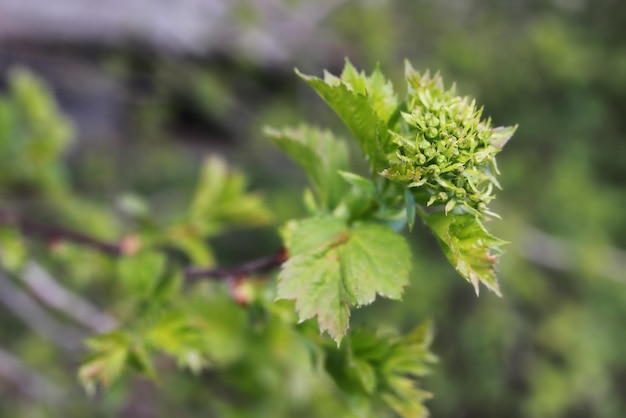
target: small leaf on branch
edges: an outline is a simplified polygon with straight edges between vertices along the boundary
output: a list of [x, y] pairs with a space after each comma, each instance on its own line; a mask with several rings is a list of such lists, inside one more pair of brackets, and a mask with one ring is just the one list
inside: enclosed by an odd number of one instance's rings
[[387, 121], [397, 109], [398, 105], [398, 99], [391, 82], [386, 79], [377, 65], [371, 76], [367, 76], [364, 71], [358, 72], [347, 58], [346, 62], [340, 78], [342, 82], [355, 92], [368, 97], [369, 102], [376, 112], [380, 119]]
[[[354, 173], [341, 171], [340, 174], [344, 181], [348, 183], [351, 187], [343, 196], [341, 203], [337, 209], [333, 214], [339, 217], [346, 217], [352, 220], [367, 219], [370, 215], [380, 204], [380, 194], [376, 187], [372, 181]], [[342, 216], [343, 211], [348, 216]]]
[[471, 214], [457, 214], [451, 213], [447, 215], [443, 212], [438, 212], [431, 215], [423, 215], [426, 224], [432, 229], [449, 261], [461, 275], [473, 285], [477, 295], [479, 294], [479, 282], [501, 297], [498, 281], [496, 277], [495, 265], [500, 252], [500, 247], [506, 243], [490, 234], [484, 227], [477, 217]]
[[501, 127], [493, 128], [491, 138], [492, 143], [497, 149], [502, 149], [513, 135], [517, 129], [519, 125], [513, 125], [515, 126]]
[[274, 142], [278, 146], [296, 162], [297, 162], [306, 173], [314, 189], [323, 208], [332, 210], [336, 207], [344, 193], [347, 185], [339, 178], [338, 171], [348, 169], [348, 153], [344, 142], [339, 140], [329, 131], [325, 131], [303, 125], [298, 128], [278, 130], [267, 128], [265, 132]]
[[317, 92], [337, 114], [356, 137], [363, 151], [373, 168], [378, 171], [385, 169], [388, 165], [387, 154], [393, 151], [394, 146], [391, 141], [391, 136], [388, 131], [387, 122], [397, 107], [398, 103], [390, 83], [385, 80], [381, 73], [377, 71], [370, 77], [356, 71], [348, 61], [340, 79], [326, 72], [323, 80], [317, 77], [303, 74], [296, 70], [297, 74]]
[[394, 299], [400, 299], [403, 288], [408, 282], [408, 274], [411, 266], [409, 249], [403, 238], [384, 225], [373, 223], [361, 223], [348, 227], [342, 220], [328, 216], [292, 223], [286, 233], [286, 243], [290, 256], [279, 275], [277, 299], [293, 299], [301, 321], [317, 316], [320, 331], [327, 331], [339, 345], [346, 332], [349, 321], [350, 307], [366, 305], [373, 302], [377, 294]]
[[417, 379], [429, 373], [429, 364], [435, 362], [437, 358], [430, 352], [433, 330], [429, 320], [404, 336], [380, 336], [361, 329], [352, 332], [340, 349], [328, 347], [326, 355], [326, 369], [341, 390], [353, 404], [360, 405], [363, 410], [369, 410], [373, 401], [383, 402], [404, 418], [425, 418], [429, 414], [423, 403], [430, 398], [431, 394], [419, 388]]
[[119, 278], [120, 282], [125, 286], [126, 290], [137, 296], [146, 296], [150, 294], [154, 288], [165, 266], [166, 259], [164, 255], [159, 253], [147, 251], [143, 251], [133, 255], [120, 258], [117, 263]]
[[265, 224], [271, 219], [271, 215], [258, 195], [246, 191], [246, 182], [243, 173], [229, 167], [225, 161], [218, 157], [213, 156], [206, 159], [202, 166], [199, 180], [188, 214], [188, 221], [196, 227], [205, 235], [214, 235], [226, 226], [233, 225], [246, 225], [253, 226]]
[[79, 370], [78, 377], [85, 389], [89, 394], [93, 394], [99, 384], [106, 386], [117, 380], [124, 370], [130, 355], [131, 338], [124, 331], [116, 330], [112, 332], [94, 337], [87, 341], [86, 343], [92, 353], [90, 360], [85, 363]]

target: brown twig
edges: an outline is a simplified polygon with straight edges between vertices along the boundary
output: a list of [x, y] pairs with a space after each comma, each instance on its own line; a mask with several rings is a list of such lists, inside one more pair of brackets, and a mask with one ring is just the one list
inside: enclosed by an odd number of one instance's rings
[[109, 243], [74, 230], [49, 225], [39, 222], [33, 221], [7, 211], [0, 209], [0, 225], [9, 225], [18, 229], [26, 236], [30, 236], [43, 239], [51, 243], [59, 241], [65, 241], [74, 243], [91, 248], [112, 256], [120, 256], [128, 253], [123, 240], [118, 243]]
[[[33, 221], [7, 211], [0, 209], [0, 225], [9, 225], [18, 229], [26, 236], [43, 239], [51, 243], [62, 241], [72, 242], [104, 253], [114, 257], [130, 255], [137, 251], [140, 245], [135, 237], [131, 236], [124, 238], [117, 243], [109, 243], [77, 231]], [[218, 279], [230, 279], [248, 276], [252, 274], [266, 272], [282, 265], [287, 259], [287, 251], [283, 249], [276, 254], [253, 260], [237, 266], [222, 268], [188, 268], [184, 271], [186, 279], [191, 281], [203, 278]]]
[[231, 279], [248, 276], [252, 274], [267, 272], [283, 264], [288, 259], [287, 251], [282, 248], [279, 252], [271, 256], [262, 257], [240, 265], [231, 267], [211, 268], [189, 268], [185, 270], [185, 277], [189, 280], [196, 280], [201, 278], [222, 279]]

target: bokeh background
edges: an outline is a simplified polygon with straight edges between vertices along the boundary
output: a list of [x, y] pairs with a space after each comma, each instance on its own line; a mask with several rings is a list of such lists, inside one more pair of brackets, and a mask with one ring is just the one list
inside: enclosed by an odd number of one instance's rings
[[[434, 417], [465, 418], [620, 418], [626, 414], [626, 3], [615, 0], [411, 0], [277, 0], [79, 1], [0, 0], [0, 78], [6, 92], [9, 72], [23, 67], [45, 80], [73, 128], [74, 141], [64, 159], [74, 190], [97, 205], [140, 211], [136, 195], [146, 199], [159, 217], [174, 217], [192, 191], [202, 158], [215, 153], [247, 172], [249, 187], [262, 193], [272, 211], [275, 224], [222, 235], [215, 239], [216, 259], [225, 264], [261, 255], [281, 244], [274, 226], [305, 213], [300, 199], [305, 177], [262, 134], [262, 126], [294, 124], [303, 120], [347, 132], [316, 95], [293, 74], [294, 66], [308, 74], [340, 71], [346, 56], [359, 68], [370, 70], [378, 63], [400, 92], [404, 58], [410, 60], [416, 69], [438, 71], [463, 94], [475, 96], [496, 125], [520, 124], [517, 133], [498, 158], [503, 188], [493, 206], [503, 219], [487, 226], [510, 243], [499, 267], [503, 298], [485, 292], [478, 298], [446, 261], [426, 229], [417, 227], [410, 235], [415, 257], [411, 283], [402, 303], [384, 301], [355, 313], [353, 323], [406, 330], [431, 316], [436, 324], [434, 351], [440, 358], [424, 386], [436, 395], [428, 404]], [[42, 308], [28, 296], [33, 290], [4, 279], [0, 280], [0, 417], [78, 416], [223, 416], [210, 405], [223, 392], [209, 379], [179, 373], [159, 386], [135, 378], [95, 397], [87, 397], [74, 377], [82, 356], [59, 335], [70, 332], [67, 318]], [[59, 266], [53, 279], [100, 307], [93, 329], [109, 320], [106, 277], [89, 276], [67, 283]], [[7, 194], [12, 178], [0, 166], [0, 184], [13, 205], [31, 213], [38, 200], [29, 190]], [[107, 232], [108, 225], [86, 206], [74, 216], [93, 230]], [[47, 219], [63, 221], [63, 213], [50, 213]]]

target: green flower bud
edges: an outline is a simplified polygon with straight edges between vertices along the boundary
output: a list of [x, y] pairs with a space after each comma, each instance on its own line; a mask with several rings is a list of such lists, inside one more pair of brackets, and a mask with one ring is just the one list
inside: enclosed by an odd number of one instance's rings
[[513, 133], [515, 128], [492, 128], [490, 119], [482, 120], [483, 108], [477, 108], [475, 100], [456, 95], [454, 88], [446, 90], [439, 74], [432, 76], [428, 73], [421, 75], [408, 65], [405, 73], [408, 86], [407, 112], [402, 113], [401, 125], [397, 131], [392, 132], [397, 149], [396, 157], [381, 174], [411, 187], [423, 187], [429, 194], [428, 204], [440, 203], [446, 206], [447, 211], [459, 205], [470, 212], [485, 215], [492, 213], [487, 211], [486, 206], [492, 198], [493, 185], [497, 186], [495, 156]]

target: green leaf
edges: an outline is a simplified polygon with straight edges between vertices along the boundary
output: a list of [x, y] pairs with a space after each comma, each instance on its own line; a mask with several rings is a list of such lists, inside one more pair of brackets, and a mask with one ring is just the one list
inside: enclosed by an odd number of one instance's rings
[[372, 181], [354, 173], [342, 171], [339, 173], [344, 180], [355, 188], [360, 190], [364, 193], [368, 194], [373, 195], [377, 192], [375, 186]]
[[376, 372], [373, 366], [368, 362], [358, 358], [353, 358], [351, 362], [351, 367], [353, 370], [354, 374], [363, 390], [369, 395], [373, 394], [377, 383]]
[[66, 119], [56, 104], [52, 93], [45, 83], [28, 70], [21, 68], [15, 68], [8, 73], [8, 89], [5, 99], [0, 99], [0, 159], [2, 163], [2, 170], [0, 174], [0, 183], [4, 186], [24, 188], [24, 186], [32, 187], [51, 196], [68, 190], [65, 168], [62, 158], [73, 138], [73, 128], [71, 122]]
[[165, 268], [165, 255], [151, 251], [142, 251], [132, 256], [128, 256], [120, 258], [117, 264], [118, 273], [121, 283], [125, 286], [127, 290], [138, 296], [148, 297], [152, 292]]
[[213, 252], [203, 233], [196, 228], [185, 224], [180, 224], [174, 226], [168, 230], [164, 239], [167, 243], [176, 247], [184, 252], [194, 265], [201, 266], [210, 266], [215, 264], [215, 258]]
[[179, 264], [169, 260], [164, 271], [161, 273], [153, 287], [151, 296], [150, 297], [153, 301], [158, 300], [166, 300], [179, 293], [184, 280], [183, 273]]
[[348, 168], [348, 153], [344, 142], [336, 139], [330, 131], [324, 131], [303, 125], [298, 128], [278, 130], [266, 128], [265, 133], [305, 171], [314, 189], [323, 208], [332, 210], [336, 207], [343, 195], [347, 185], [341, 180], [338, 174], [338, 170], [344, 170]]
[[380, 202], [379, 192], [372, 181], [356, 174], [342, 171], [340, 175], [351, 187], [343, 197], [341, 204], [334, 213], [335, 216], [342, 217], [352, 220], [367, 219], [378, 206]]
[[290, 256], [279, 275], [277, 293], [277, 299], [294, 299], [301, 321], [317, 316], [320, 331], [326, 331], [339, 343], [347, 331], [351, 306], [360, 306], [372, 303], [377, 294], [394, 299], [400, 299], [411, 266], [409, 249], [404, 239], [384, 225], [373, 223], [359, 223], [349, 228], [341, 219], [327, 216], [292, 223], [286, 230], [285, 240]]
[[26, 263], [28, 256], [28, 251], [19, 231], [15, 229], [2, 227], [4, 228], [0, 228], [0, 265], [9, 272], [18, 272]]
[[350, 399], [360, 399], [369, 403], [373, 401], [381, 401], [405, 418], [428, 417], [428, 412], [423, 402], [431, 397], [430, 393], [424, 391], [419, 388], [417, 378], [428, 373], [428, 365], [437, 360], [430, 352], [433, 330], [430, 321], [426, 321], [405, 336], [385, 335], [377, 335], [361, 329], [354, 330], [341, 348], [327, 347], [326, 360], [326, 369], [340, 389]]
[[385, 365], [386, 372], [417, 377], [423, 376], [429, 373], [429, 369], [428, 364], [436, 361], [436, 357], [429, 352], [433, 340], [434, 330], [432, 323], [429, 319], [406, 335], [402, 337], [393, 345], [389, 351]]
[[127, 364], [130, 353], [131, 339], [128, 334], [121, 330], [117, 330], [112, 332], [94, 337], [87, 341], [87, 345], [92, 353], [91, 359], [82, 366], [79, 371], [79, 379], [88, 393], [93, 394], [97, 385], [100, 384], [107, 386], [119, 378]]
[[153, 379], [157, 379], [157, 374], [150, 355], [139, 335], [120, 330], [115, 330], [89, 339], [86, 343], [91, 352], [90, 359], [79, 369], [79, 379], [88, 393], [92, 394], [98, 384], [108, 386], [115, 382], [129, 367]]
[[432, 397], [430, 393], [419, 389], [416, 385], [415, 381], [407, 377], [401, 376], [393, 376], [386, 381], [393, 390], [381, 395], [382, 400], [399, 415], [404, 418], [427, 418], [429, 415], [428, 410], [423, 403]]
[[389, 166], [387, 154], [394, 151], [394, 146], [387, 128], [387, 121], [397, 107], [397, 103], [391, 85], [385, 81], [379, 71], [368, 78], [363, 74], [358, 74], [348, 61], [341, 79], [326, 73], [324, 80], [314, 76], [305, 75], [296, 70], [296, 73], [316, 91], [338, 115], [359, 141], [361, 148], [375, 170], [381, 171]]
[[424, 215], [423, 217], [428, 226], [433, 230], [447, 258], [459, 273], [474, 286], [477, 296], [479, 292], [479, 282], [499, 296], [501, 296], [495, 270], [495, 265], [501, 251], [500, 247], [506, 243], [490, 234], [473, 214], [459, 214], [438, 212], [431, 215]]
[[230, 296], [227, 292], [206, 292], [201, 288], [195, 288], [193, 293], [158, 311], [147, 325], [140, 328], [147, 345], [167, 353], [176, 359], [179, 366], [188, 368], [196, 373], [210, 365], [225, 366], [239, 360], [246, 351], [246, 343], [245, 339], [250, 327], [246, 313]]
[[340, 79], [355, 92], [364, 95], [368, 96], [369, 102], [381, 120], [388, 121], [398, 107], [398, 99], [393, 87], [392, 83], [385, 78], [380, 69], [379, 65], [377, 65], [371, 76], [367, 76], [364, 71], [358, 72], [348, 59], [346, 59], [346, 63], [342, 72]]
[[142, 344], [135, 343], [132, 348], [127, 358], [127, 364], [133, 369], [138, 372], [155, 380], [159, 379], [158, 378], [157, 373], [152, 360], [150, 354], [144, 345]]
[[202, 166], [197, 186], [188, 211], [185, 218], [175, 223], [159, 237], [159, 244], [171, 245], [183, 251], [196, 266], [208, 266], [214, 264], [214, 256], [208, 244], [207, 239], [218, 234], [228, 227], [237, 226], [255, 226], [265, 224], [271, 220], [271, 215], [259, 195], [247, 192], [245, 178], [241, 172], [231, 169], [224, 160], [218, 157], [213, 156], [206, 159]]
[[169, 310], [156, 321], [151, 329], [144, 331], [147, 343], [174, 357], [180, 367], [186, 367], [196, 374], [206, 367], [209, 362], [203, 348], [203, 340], [204, 336], [191, 324], [188, 318], [179, 311]]
[[205, 235], [214, 235], [226, 226], [233, 225], [261, 225], [267, 223], [271, 218], [269, 212], [258, 195], [246, 193], [245, 179], [242, 173], [229, 168], [225, 161], [218, 157], [211, 157], [206, 159], [202, 167], [198, 184], [188, 214], [189, 221]]
[[392, 409], [401, 416], [407, 418], [415, 418], [428, 417], [428, 410], [424, 405], [424, 401], [433, 397], [430, 393], [420, 389], [416, 378], [426, 375], [429, 371], [428, 365], [436, 361], [436, 357], [430, 352], [430, 347], [433, 337], [433, 329], [431, 321], [426, 321], [408, 334], [396, 340], [391, 344], [388, 352], [380, 366], [381, 372], [384, 377], [383, 389], [381, 395], [382, 400]]
[[327, 347], [327, 351], [325, 354], [325, 369], [344, 393], [355, 396], [362, 395], [366, 395], [371, 396], [375, 391], [377, 384], [376, 370], [373, 364], [365, 358], [359, 357], [349, 346], [349, 344], [345, 344], [340, 349]]
[[493, 128], [490, 138], [491, 143], [498, 149], [502, 149], [513, 135], [517, 129], [519, 125], [513, 125], [515, 126]]

